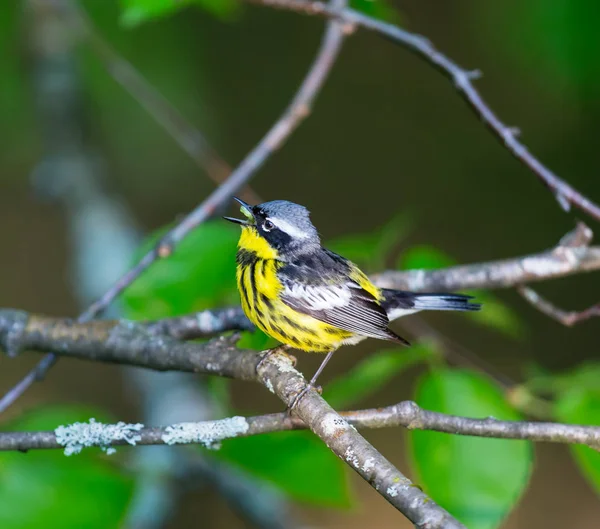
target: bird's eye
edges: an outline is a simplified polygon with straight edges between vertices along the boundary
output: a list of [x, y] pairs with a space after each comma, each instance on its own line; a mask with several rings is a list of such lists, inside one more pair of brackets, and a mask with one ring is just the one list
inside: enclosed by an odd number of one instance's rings
[[262, 225], [263, 230], [267, 232], [271, 231], [274, 227], [274, 225], [271, 221], [267, 220]]

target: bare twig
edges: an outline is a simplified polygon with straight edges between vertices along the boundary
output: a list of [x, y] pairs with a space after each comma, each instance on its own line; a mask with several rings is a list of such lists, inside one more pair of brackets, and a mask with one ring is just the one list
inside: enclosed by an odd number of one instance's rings
[[562, 324], [569, 327], [594, 317], [600, 317], [600, 303], [592, 306], [582, 311], [566, 311], [558, 307], [529, 287], [525, 286], [521, 286], [516, 289], [522, 297], [541, 312]]
[[[491, 418], [478, 419], [444, 414], [423, 409], [412, 401], [404, 401], [397, 404], [382, 408], [340, 412], [340, 416], [356, 429], [377, 429], [393, 427], [433, 431], [468, 436], [585, 445], [600, 451], [600, 427], [546, 422], [504, 421]], [[275, 432], [306, 429], [305, 422], [285, 412], [244, 418], [231, 418], [220, 421], [210, 421], [162, 427], [144, 427], [137, 430], [138, 439], [135, 445], [188, 444], [214, 444], [230, 438], [245, 437]], [[43, 449], [56, 449], [65, 448], [65, 444], [58, 441], [55, 430], [35, 432], [0, 432], [0, 451]], [[132, 444], [122, 437], [116, 437], [108, 442], [100, 443], [92, 439], [87, 446], [121, 446]], [[233, 420], [242, 425], [236, 428], [226, 428]], [[116, 425], [112, 425], [112, 431], [118, 432]], [[190, 433], [186, 438], [185, 431]]]
[[578, 221], [575, 228], [561, 238], [557, 246], [568, 247], [580, 247], [589, 246], [593, 239], [593, 232], [585, 223]]
[[[126, 288], [132, 283], [157, 259], [169, 257], [179, 242], [192, 230], [205, 221], [240, 188], [247, 183], [254, 174], [283, 143], [305, 118], [309, 115], [311, 107], [336, 59], [342, 42], [341, 33], [328, 30], [316, 57], [300, 87], [289, 106], [263, 138], [224, 182], [199, 205], [162, 238], [154, 248], [144, 255], [138, 263], [118, 280], [114, 284], [106, 293], [93, 303], [79, 316], [78, 321], [87, 321], [97, 316]], [[27, 375], [0, 400], [0, 413], [10, 406], [34, 381], [41, 380], [58, 359], [51, 353], [43, 358], [31, 372]]]
[[562, 208], [567, 211], [573, 206], [585, 212], [596, 220], [600, 220], [600, 206], [586, 197], [540, 162], [518, 139], [518, 130], [503, 123], [496, 115], [475, 88], [472, 81], [480, 77], [482, 73], [477, 70], [469, 71], [464, 69], [448, 57], [437, 50], [427, 38], [409, 32], [389, 23], [368, 16], [352, 9], [339, 9], [318, 1], [306, 0], [245, 0], [250, 3], [293, 11], [304, 14], [321, 16], [340, 20], [351, 26], [359, 26], [384, 36], [422, 57], [444, 73], [454, 84], [457, 89], [482, 120], [509, 151], [539, 178], [546, 187], [550, 189]]

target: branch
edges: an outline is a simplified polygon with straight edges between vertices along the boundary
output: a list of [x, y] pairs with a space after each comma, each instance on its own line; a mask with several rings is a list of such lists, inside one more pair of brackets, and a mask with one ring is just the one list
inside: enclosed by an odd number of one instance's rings
[[206, 310], [193, 314], [159, 320], [145, 323], [148, 331], [155, 334], [166, 335], [179, 340], [190, 340], [209, 336], [233, 330], [245, 330], [252, 331], [256, 329], [245, 315], [241, 307], [229, 307], [229, 308]]
[[[307, 429], [305, 423], [300, 419], [285, 412], [251, 417], [235, 417], [214, 421], [177, 424], [165, 427], [149, 427], [120, 423], [116, 425], [103, 425], [92, 420], [88, 423], [78, 423], [50, 431], [26, 432], [0, 432], [0, 451], [26, 451], [36, 449], [65, 449], [67, 454], [78, 452], [85, 447], [95, 446], [105, 449], [112, 447], [127, 445], [200, 444], [214, 449], [222, 440], [276, 432]], [[356, 429], [377, 429], [401, 426], [410, 429], [425, 430], [467, 436], [585, 445], [600, 451], [600, 427], [544, 422], [504, 421], [491, 418], [479, 419], [456, 416], [425, 410], [412, 401], [404, 401], [394, 405], [382, 408], [342, 412], [338, 414]]]
[[592, 306], [582, 311], [566, 311], [558, 307], [543, 297], [534, 290], [525, 286], [520, 286], [516, 290], [522, 297], [541, 312], [546, 315], [564, 325], [570, 327], [576, 324], [587, 320], [593, 317], [600, 317], [600, 303]]
[[[13, 311], [0, 311], [0, 348], [13, 350], [28, 349], [40, 351], [52, 351], [61, 356], [146, 367], [158, 370], [174, 370], [217, 375], [244, 380], [259, 382], [272, 391], [289, 407], [300, 393], [308, 388], [307, 382], [293, 366], [293, 358], [277, 350], [266, 353], [235, 348], [236, 337], [214, 339], [206, 343], [180, 342], [169, 337], [151, 334], [144, 325], [128, 322], [95, 321], [83, 324], [43, 317], [29, 317], [25, 314]], [[294, 411], [304, 424], [323, 440], [333, 452], [348, 463], [386, 499], [417, 525], [434, 529], [456, 529], [464, 527], [436, 504], [414, 485], [326, 403], [314, 388], [310, 388], [295, 404]], [[123, 440], [137, 436], [137, 430], [130, 430]], [[244, 429], [244, 424], [238, 419], [235, 423], [240, 430]]]
[[[304, 119], [309, 115], [311, 107], [330, 71], [341, 47], [342, 39], [341, 32], [331, 30], [330, 24], [316, 57], [294, 98], [288, 107], [259, 143], [221, 185], [161, 239], [155, 247], [143, 256], [139, 263], [118, 279], [106, 293], [88, 307], [77, 319], [81, 322], [88, 321], [99, 315], [112, 301], [158, 259], [168, 257], [175, 249], [178, 243], [193, 229], [205, 221], [240, 188], [247, 183], [254, 174], [283, 143]], [[5, 410], [37, 380], [41, 380], [57, 360], [57, 356], [51, 353], [43, 358], [32, 371], [5, 395], [0, 401], [0, 414]]]
[[[579, 228], [563, 238], [557, 247], [548, 251], [505, 260], [458, 266], [435, 270], [388, 271], [370, 276], [379, 287], [418, 291], [459, 290], [478, 288], [502, 288], [517, 286], [524, 283], [557, 278], [600, 269], [600, 247], [574, 246], [561, 246], [564, 242], [578, 236]], [[166, 334], [173, 338], [188, 340], [233, 330], [249, 330], [253, 328], [240, 307], [221, 308], [137, 325], [154, 334]], [[25, 329], [33, 321], [61, 322], [73, 326], [68, 320], [54, 320], [11, 309], [0, 309], [0, 338], [0, 343], [11, 357], [15, 355], [21, 347], [20, 338]], [[103, 321], [90, 324], [95, 328], [111, 328], [117, 324], [113, 321]], [[597, 308], [593, 307], [585, 311], [588, 317], [595, 315]], [[82, 333], [87, 325], [78, 325]], [[581, 320], [585, 316], [577, 316]]]
[[583, 229], [579, 227], [563, 238], [556, 248], [543, 252], [510, 259], [458, 266], [435, 270], [388, 271], [370, 276], [378, 287], [417, 291], [448, 291], [483, 288], [489, 289], [514, 287], [523, 284], [568, 276], [600, 269], [600, 246], [575, 246], [564, 244], [565, 240], [577, 236]]
[[309, 0], [245, 0], [249, 3], [288, 10], [308, 15], [315, 15], [342, 21], [350, 26], [359, 26], [384, 36], [423, 58], [444, 73], [453, 83], [457, 89], [481, 119], [509, 151], [541, 180], [544, 185], [549, 188], [563, 209], [567, 212], [572, 205], [583, 211], [596, 220], [600, 220], [600, 206], [583, 195], [540, 162], [518, 139], [518, 129], [506, 125], [499, 119], [472, 84], [472, 80], [479, 78], [481, 74], [479, 70], [471, 71], [465, 70], [447, 56], [438, 51], [428, 39], [422, 36], [408, 32], [392, 24], [368, 16], [352, 9], [343, 9], [332, 7], [321, 2]]

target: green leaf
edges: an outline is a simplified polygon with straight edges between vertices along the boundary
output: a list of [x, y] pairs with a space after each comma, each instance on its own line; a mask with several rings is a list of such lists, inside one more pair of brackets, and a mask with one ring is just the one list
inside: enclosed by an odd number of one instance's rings
[[430, 245], [415, 245], [410, 248], [401, 255], [396, 266], [400, 269], [408, 270], [413, 269], [432, 269], [443, 268], [456, 265], [456, 261], [447, 254], [436, 248]]
[[353, 405], [381, 388], [400, 372], [425, 360], [433, 354], [430, 348], [422, 344], [418, 344], [409, 348], [388, 349], [373, 354], [345, 374], [325, 386], [324, 397], [333, 408], [339, 409]]
[[[590, 391], [589, 389], [573, 387], [558, 398], [555, 404], [555, 415], [559, 422], [583, 425], [600, 426], [600, 392], [597, 388], [598, 384], [596, 379], [596, 391]], [[600, 453], [590, 447], [579, 445], [568, 445], [570, 450], [581, 472], [597, 494], [600, 494]]]
[[122, 13], [121, 18], [121, 23], [126, 26], [132, 27], [148, 21], [172, 15], [189, 6], [198, 6], [202, 7], [217, 17], [227, 19], [238, 9], [239, 3], [235, 0], [121, 0]]
[[328, 242], [327, 247], [352, 261], [367, 271], [379, 271], [383, 269], [386, 259], [395, 246], [408, 235], [412, 224], [412, 215], [403, 213], [393, 217], [385, 224], [371, 233], [356, 234], [344, 236]]
[[[107, 529], [119, 526], [124, 514], [132, 492], [132, 482], [114, 466], [114, 462], [105, 457], [98, 451], [89, 450], [76, 457], [67, 458], [61, 451], [31, 451], [27, 454], [15, 453], [0, 453], [0, 528], [5, 529], [36, 529], [50, 526], [65, 529], [79, 529], [84, 526], [88, 529]], [[21, 420], [10, 425], [10, 431], [50, 430], [62, 424], [80, 421], [87, 421], [92, 416], [98, 417], [98, 413], [90, 409], [69, 407], [53, 407], [28, 415]]]
[[378, 19], [398, 25], [402, 22], [402, 17], [400, 13], [392, 3], [384, 0], [350, 0], [350, 7], [365, 14]]
[[[172, 255], [155, 263], [123, 293], [124, 312], [128, 319], [156, 319], [193, 312], [216, 306], [239, 302], [235, 279], [235, 256], [239, 230], [221, 221], [211, 221], [201, 225], [192, 231], [176, 248]], [[166, 230], [162, 230], [150, 237], [142, 246], [135, 261], [154, 246]]]
[[328, 449], [326, 445], [310, 432], [279, 432], [252, 437], [232, 439], [224, 442], [222, 448], [215, 455], [236, 464], [250, 473], [271, 483], [295, 500], [315, 505], [342, 508], [348, 507], [352, 502], [346, 475], [345, 465]]
[[[532, 447], [530, 442], [460, 436], [436, 432], [414, 430], [410, 432], [410, 453], [414, 467], [425, 488], [435, 500], [471, 529], [490, 529], [498, 527], [525, 491], [532, 470]], [[419, 381], [415, 396], [416, 402], [425, 409], [449, 414], [479, 418], [492, 417], [503, 420], [520, 420], [520, 416], [506, 403], [501, 391], [489, 380], [481, 374], [465, 370], [442, 369], [428, 374]]]

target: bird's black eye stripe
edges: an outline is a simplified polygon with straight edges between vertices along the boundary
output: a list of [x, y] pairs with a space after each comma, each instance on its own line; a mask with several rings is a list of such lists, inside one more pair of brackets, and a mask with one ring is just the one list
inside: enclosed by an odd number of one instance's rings
[[268, 232], [269, 231], [270, 231], [275, 227], [273, 223], [269, 219], [265, 220], [262, 226], [263, 230]]

